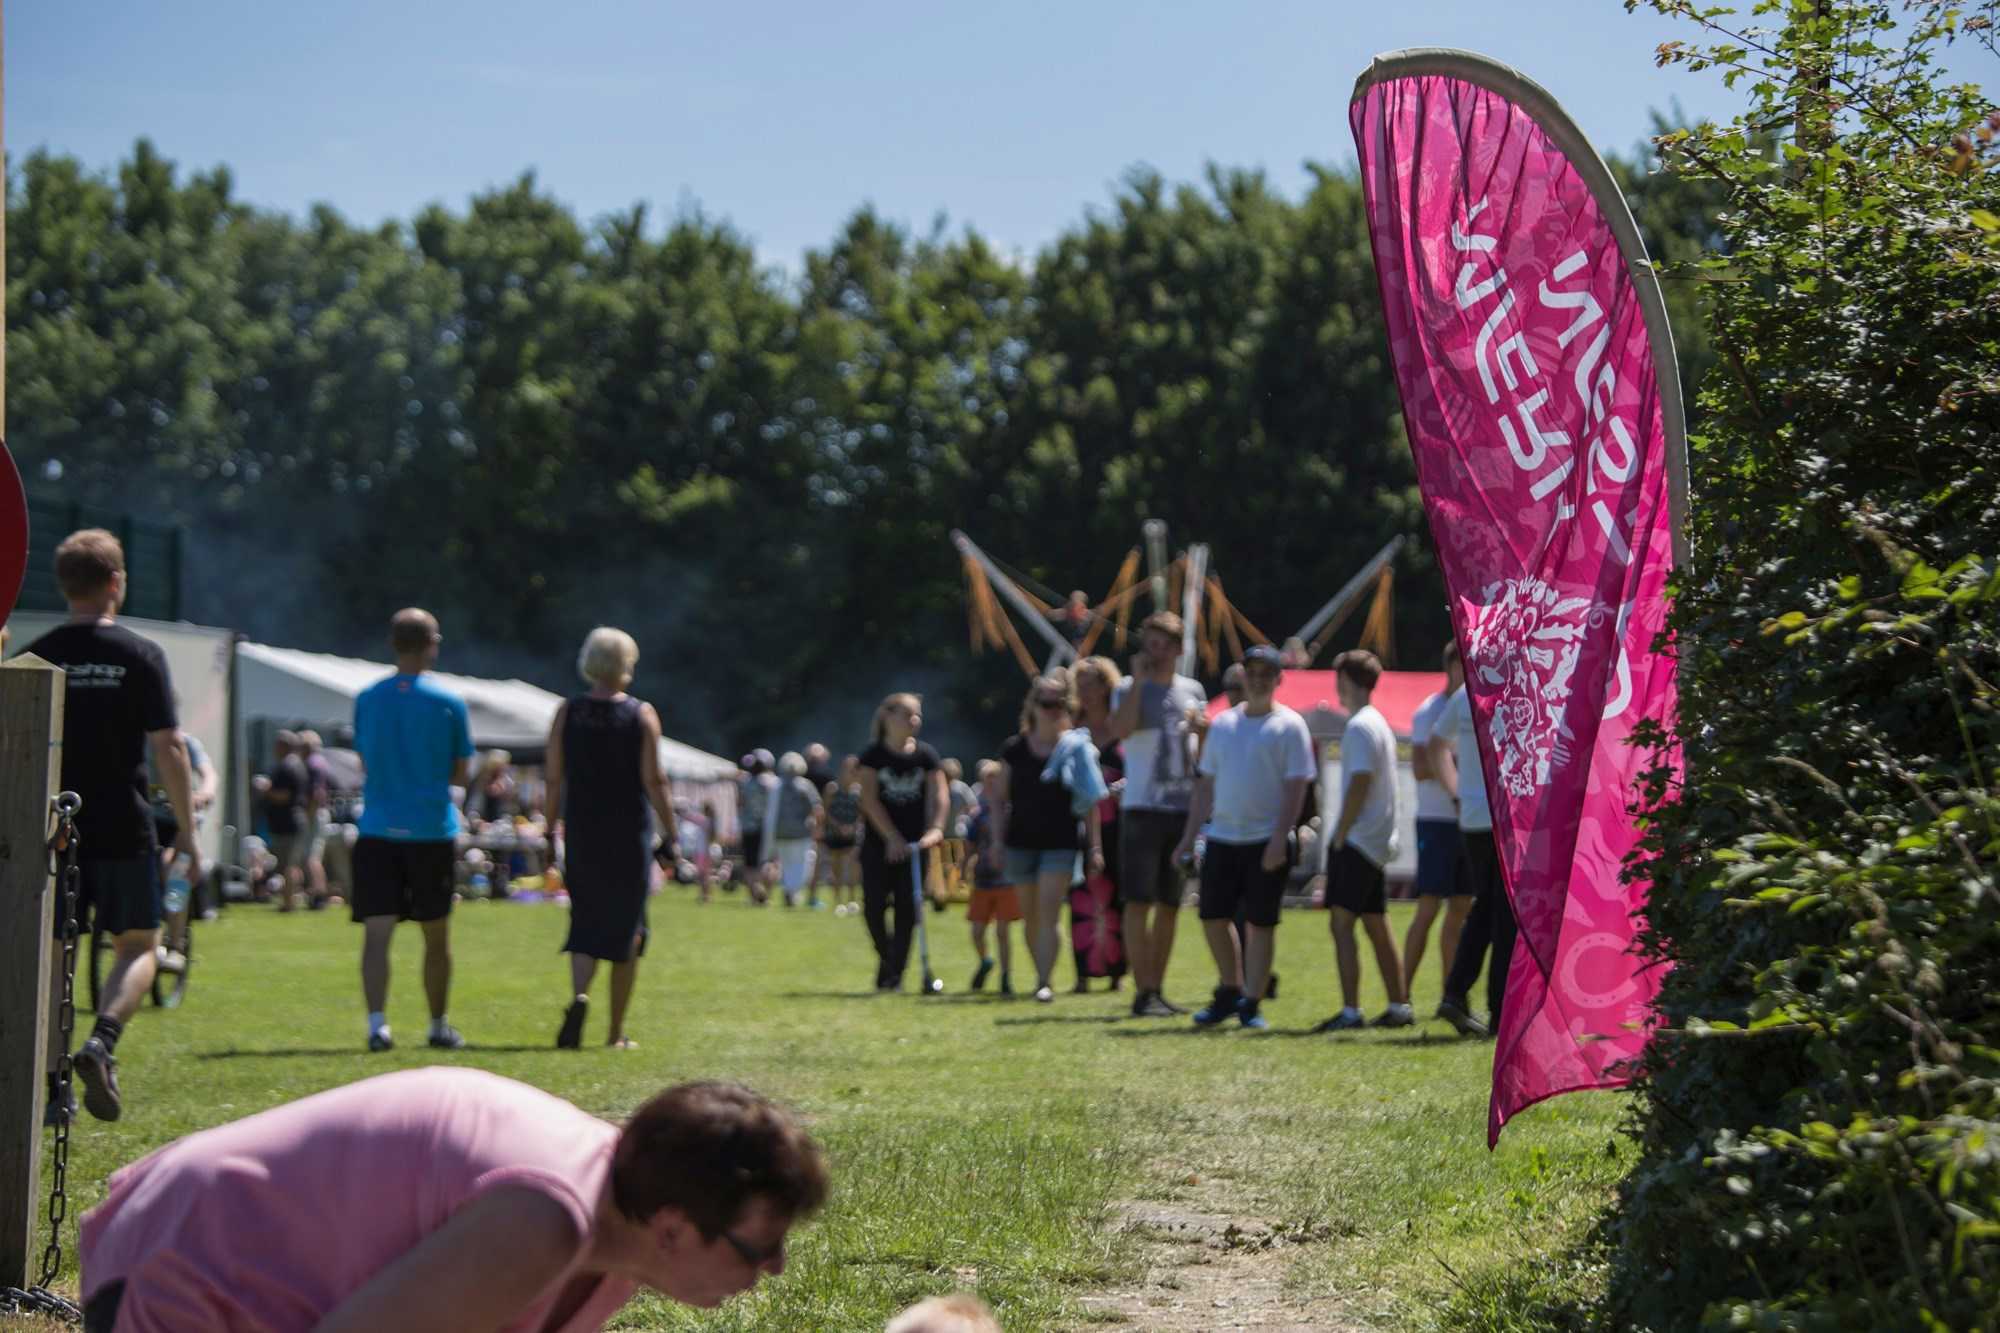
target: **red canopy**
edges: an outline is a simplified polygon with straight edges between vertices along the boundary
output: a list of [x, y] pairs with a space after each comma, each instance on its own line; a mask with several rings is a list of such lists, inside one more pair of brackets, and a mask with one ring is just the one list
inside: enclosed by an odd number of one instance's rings
[[[1383, 672], [1372, 695], [1372, 702], [1400, 739], [1409, 737], [1413, 713], [1424, 698], [1445, 688], [1445, 675], [1441, 672]], [[1329, 712], [1344, 719], [1336, 687], [1335, 671], [1291, 670], [1283, 674], [1275, 700], [1303, 714], [1310, 723], [1315, 711]], [[1211, 717], [1230, 706], [1226, 696], [1219, 695], [1210, 701], [1209, 710]]]

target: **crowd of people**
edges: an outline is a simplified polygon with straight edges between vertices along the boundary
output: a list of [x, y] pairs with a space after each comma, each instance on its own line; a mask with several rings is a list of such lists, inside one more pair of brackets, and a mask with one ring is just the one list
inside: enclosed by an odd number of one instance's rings
[[[1253, 646], [1223, 682], [1231, 705], [1212, 714], [1199, 683], [1176, 671], [1183, 625], [1165, 611], [1145, 620], [1128, 672], [1100, 656], [1034, 678], [1012, 733], [974, 769], [977, 787], [923, 739], [923, 699], [893, 692], [875, 710], [869, 746], [834, 766], [827, 748], [745, 755], [736, 846], [714, 840], [715, 812], [679, 808], [660, 764], [661, 719], [631, 692], [638, 645], [615, 627], [592, 630], [576, 661], [584, 687], [557, 710], [545, 752], [547, 831], [569, 896], [568, 995], [554, 1044], [581, 1046], [599, 964], [610, 964], [609, 1046], [631, 1049], [625, 1029], [656, 878], [694, 858], [704, 902], [719, 875], [759, 901], [861, 914], [876, 954], [875, 991], [901, 991], [917, 920], [949, 846], [979, 959], [970, 987], [1014, 994], [1013, 924], [1020, 923], [1035, 1001], [1053, 1003], [1065, 902], [1079, 983], [1133, 976], [1132, 1015], [1262, 1030], [1285, 894], [1313, 821], [1316, 748], [1303, 718], [1274, 698], [1287, 661], [1277, 648]], [[95, 1309], [220, 1310], [213, 1284], [194, 1283], [161, 1227], [201, 1249], [200, 1210], [236, 1207], [243, 1183], [186, 1144], [237, 1146], [271, 1178], [295, 1172], [303, 1199], [337, 1198], [346, 1242], [317, 1252], [321, 1328], [364, 1327], [392, 1304], [441, 1300], [509, 1305], [552, 1327], [618, 1308], [638, 1281], [701, 1304], [782, 1269], [784, 1231], [824, 1198], [824, 1168], [800, 1130], [756, 1094], [711, 1084], [668, 1091], [625, 1127], [566, 1128], [544, 1094], [465, 1070], [376, 1079], [195, 1136], [121, 1172], [85, 1228], [86, 1297]], [[161, 650], [116, 622], [127, 578], [116, 538], [86, 529], [59, 546], [55, 569], [72, 614], [30, 649], [67, 673], [62, 785], [81, 794], [78, 926], [108, 932], [115, 955], [92, 1030], [69, 1059], [93, 1116], [121, 1115], [115, 1051], [159, 965], [165, 872], [200, 879], [199, 794], [214, 795], [179, 727], [170, 676]], [[1323, 891], [1343, 1003], [1317, 1031], [1361, 1029], [1359, 935], [1365, 935], [1390, 1003], [1374, 1026], [1413, 1024], [1410, 988], [1441, 915], [1442, 1017], [1464, 1034], [1487, 1035], [1497, 1023], [1515, 930], [1498, 869], [1469, 703], [1451, 646], [1444, 650], [1448, 687], [1419, 706], [1413, 731], [1419, 907], [1399, 950], [1386, 922], [1386, 872], [1398, 842], [1397, 740], [1371, 700], [1382, 666], [1365, 650], [1334, 662], [1345, 720], [1337, 820], [1326, 831]], [[396, 670], [356, 698], [352, 728], [364, 786], [350, 858], [352, 920], [359, 924], [367, 1051], [389, 1051], [390, 940], [402, 921], [418, 924], [431, 1048], [465, 1045], [449, 1014], [454, 866], [468, 818], [504, 819], [511, 780], [493, 764], [476, 773], [467, 705], [432, 672], [444, 637], [430, 612], [407, 607], [389, 625]], [[331, 901], [323, 868], [328, 782], [317, 736], [286, 733], [262, 793], [284, 910]], [[453, 1205], [423, 1221], [351, 1192], [295, 1147], [360, 1136], [391, 1157], [439, 1132], [467, 1139], [438, 1189]], [[723, 1122], [761, 1125], [770, 1160], [740, 1165], [735, 1191], [689, 1193], [705, 1135]], [[1190, 1014], [1164, 994], [1180, 911], [1191, 898], [1217, 973], [1211, 997]], [[523, 1263], [507, 1282], [451, 1296], [438, 1275], [502, 1237]], [[49, 1048], [49, 1117], [73, 1117], [58, 1035]], [[269, 1236], [324, 1235], [326, 1214], [270, 1216]], [[964, 1305], [912, 1312], [907, 1328], [949, 1327]], [[1474, 1015], [1467, 997], [1484, 968], [1489, 1017]], [[154, 820], [148, 767], [164, 788], [170, 819]], [[264, 1280], [257, 1300], [298, 1295]]]

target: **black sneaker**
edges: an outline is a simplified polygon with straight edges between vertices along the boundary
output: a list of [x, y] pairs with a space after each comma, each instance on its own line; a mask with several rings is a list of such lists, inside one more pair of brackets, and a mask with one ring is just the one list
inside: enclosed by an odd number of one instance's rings
[[1461, 1036], [1484, 1037], [1490, 1035], [1487, 1026], [1471, 1013], [1464, 1003], [1451, 997], [1445, 997], [1438, 1006], [1435, 1016], [1451, 1024]]
[[1002, 971], [999, 987], [999, 994], [1011, 998], [1015, 993], [1011, 980], [1010, 974]]
[[1219, 987], [1215, 991], [1210, 1003], [1192, 1015], [1192, 1022], [1199, 1028], [1213, 1028], [1238, 1013], [1243, 997], [1241, 991], [1234, 987]]
[[1155, 1004], [1164, 1009], [1168, 1016], [1182, 1016], [1189, 1012], [1186, 1008], [1169, 1001], [1162, 992], [1155, 992], [1152, 998]]
[[1274, 970], [1269, 975], [1262, 999], [1269, 1000], [1274, 1000], [1278, 998], [1279, 976]]
[[466, 1044], [461, 1032], [447, 1024], [442, 1031], [432, 1030], [427, 1043], [430, 1047], [438, 1049], [455, 1050], [463, 1048]]
[[588, 1003], [586, 999], [578, 998], [573, 1000], [566, 1010], [555, 1041], [556, 1049], [580, 1049], [582, 1032], [587, 1015]]
[[113, 1122], [120, 1118], [122, 1106], [115, 1070], [117, 1060], [94, 1035], [85, 1041], [72, 1059], [72, 1066], [78, 1079], [84, 1084], [83, 1106], [98, 1120]]
[[367, 1042], [367, 1048], [369, 1052], [376, 1053], [389, 1051], [393, 1049], [393, 1039], [387, 1027], [370, 1032]]
[[1130, 1011], [1132, 1016], [1137, 1017], [1149, 1016], [1146, 1011], [1147, 1004], [1152, 996], [1152, 992], [1142, 989], [1137, 989], [1134, 995]]
[[1364, 1029], [1367, 1025], [1366, 1019], [1360, 1013], [1343, 1010], [1316, 1026], [1312, 1031], [1316, 1034], [1322, 1034]]
[[1143, 1004], [1135, 1008], [1135, 1014], [1140, 1017], [1159, 1018], [1170, 1018], [1180, 1016], [1184, 1011], [1172, 1005], [1157, 993], [1147, 993]]
[[1385, 1011], [1374, 1020], [1372, 1026], [1380, 1028], [1396, 1028], [1412, 1026], [1415, 1022], [1414, 1014], [1408, 1004], [1390, 1004]]
[[59, 1125], [71, 1123], [75, 1120], [78, 1112], [78, 1103], [72, 1084], [64, 1083], [59, 1090], [49, 1095], [45, 1104], [44, 1127], [53, 1128]]
[[982, 990], [994, 967], [994, 961], [990, 958], [983, 958], [979, 963], [970, 981], [970, 989], [974, 991]]

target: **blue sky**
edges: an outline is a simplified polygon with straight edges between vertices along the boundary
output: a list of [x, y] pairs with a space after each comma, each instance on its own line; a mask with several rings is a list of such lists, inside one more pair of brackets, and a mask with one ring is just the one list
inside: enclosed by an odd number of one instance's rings
[[729, 5], [600, 0], [529, 4], [514, 0], [176, 0], [17, 0], [6, 9], [6, 141], [14, 154], [45, 146], [109, 168], [144, 134], [185, 168], [228, 164], [244, 199], [296, 212], [323, 200], [360, 223], [407, 217], [432, 200], [454, 206], [527, 168], [586, 219], [644, 199], [657, 219], [697, 205], [749, 235], [763, 261], [791, 269], [861, 203], [923, 229], [938, 213], [975, 226], [1005, 250], [1030, 255], [1110, 193], [1127, 168], [1144, 162], [1177, 180], [1196, 179], [1205, 160], [1264, 168], [1288, 194], [1301, 190], [1304, 161], [1350, 162], [1345, 106], [1355, 76], [1374, 53], [1412, 45], [1468, 46], [1519, 66], [1560, 98], [1599, 148], [1626, 150], [1649, 131], [1649, 112], [1679, 102], [1690, 114], [1724, 114], [1734, 103], [1709, 76], [1653, 68], [1654, 45], [1692, 30], [1649, 14], [1627, 15], [1618, 0], [1365, 0], [947, 5], [863, 1]]

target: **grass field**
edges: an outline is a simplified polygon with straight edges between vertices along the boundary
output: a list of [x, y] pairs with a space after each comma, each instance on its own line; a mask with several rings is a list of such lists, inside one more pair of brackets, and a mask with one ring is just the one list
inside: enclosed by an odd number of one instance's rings
[[[1129, 994], [1061, 995], [1053, 1006], [965, 993], [973, 958], [960, 909], [929, 917], [933, 957], [951, 992], [940, 999], [871, 996], [873, 957], [859, 918], [749, 906], [727, 895], [705, 908], [673, 889], [657, 899], [631, 1027], [639, 1051], [602, 1048], [604, 979], [583, 1052], [550, 1048], [565, 993], [559, 906], [468, 903], [457, 911], [454, 1019], [472, 1045], [448, 1058], [525, 1080], [614, 1118], [663, 1084], [697, 1076], [740, 1079], [797, 1107], [829, 1152], [836, 1189], [830, 1209], [795, 1234], [790, 1271], [717, 1312], [695, 1312], [654, 1300], [627, 1307], [616, 1328], [877, 1330], [892, 1311], [925, 1294], [969, 1286], [995, 1307], [1009, 1330], [1126, 1327], [1530, 1328], [1535, 1297], [1590, 1279], [1562, 1265], [1622, 1168], [1615, 1094], [1564, 1097], [1525, 1113], [1490, 1155], [1483, 1135], [1490, 1044], [1457, 1039], [1444, 1024], [1331, 1038], [1306, 1035], [1336, 1004], [1324, 914], [1291, 912], [1278, 941], [1282, 989], [1268, 1034], [1191, 1031], [1185, 1021], [1129, 1019]], [[142, 1011], [119, 1051], [127, 1111], [120, 1123], [79, 1122], [69, 1178], [80, 1205], [94, 1204], [109, 1170], [178, 1135], [394, 1067], [427, 1064], [415, 930], [399, 931], [390, 1014], [401, 1043], [393, 1054], [366, 1055], [356, 967], [359, 933], [340, 912], [286, 916], [242, 905], [202, 929], [190, 1000], [177, 1012]], [[1167, 989], [1182, 1002], [1205, 997], [1214, 974], [1189, 912]], [[1204, 1245], [1171, 1244], [1181, 1215], [1240, 1223]], [[1440, 976], [1433, 958], [1418, 985], [1418, 1013], [1434, 1008]], [[1213, 1303], [1214, 1317], [1169, 1312], [1176, 1301]], [[1366, 1009], [1378, 1012], [1385, 996], [1371, 978]]]

